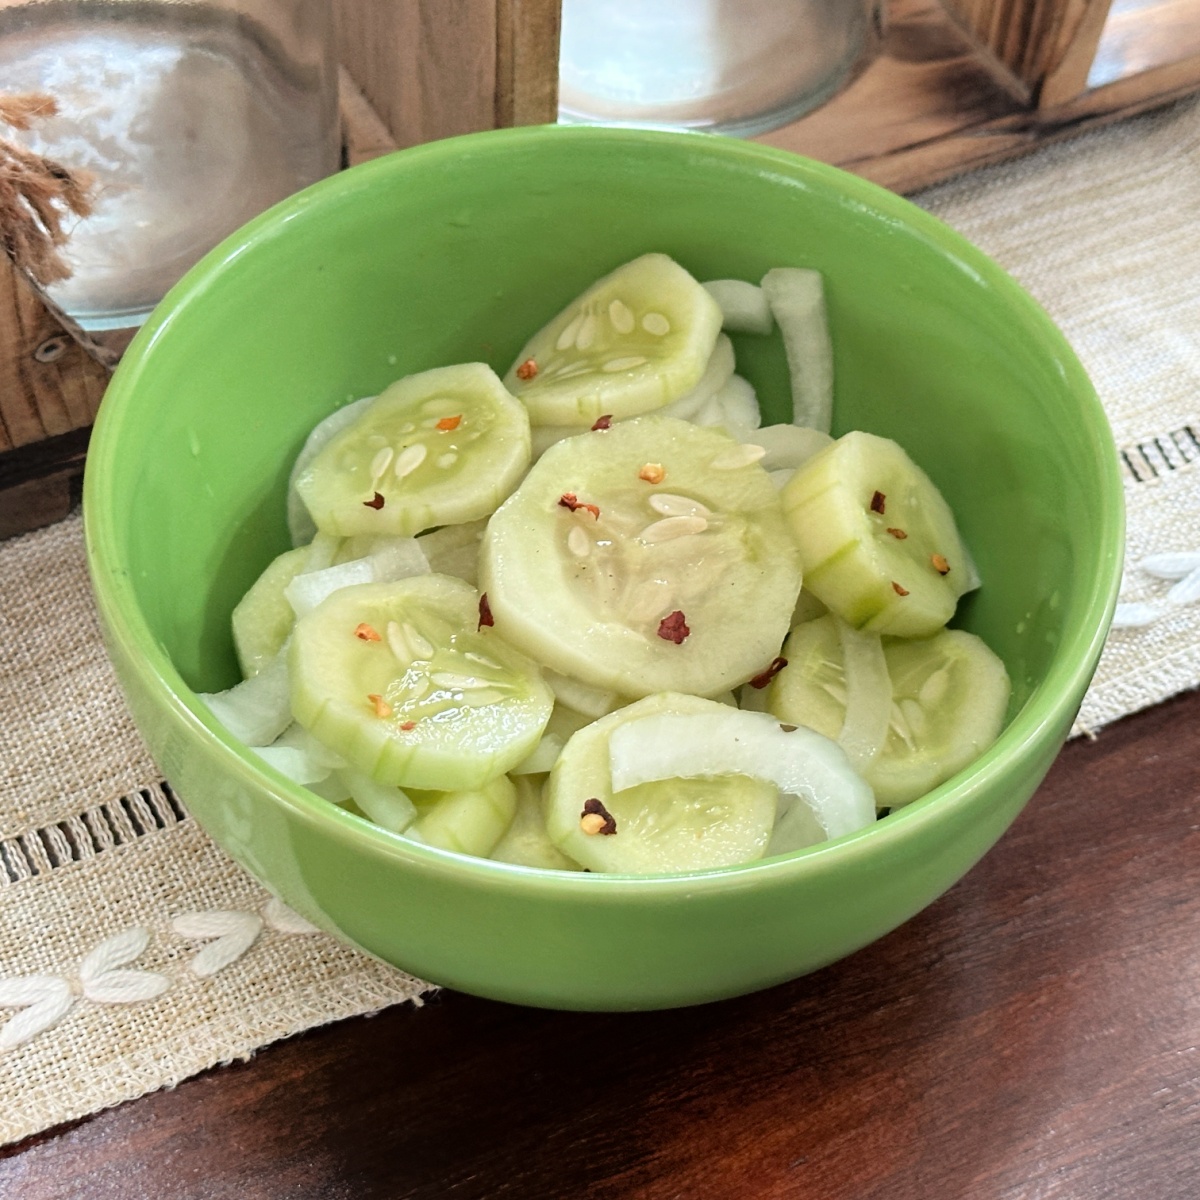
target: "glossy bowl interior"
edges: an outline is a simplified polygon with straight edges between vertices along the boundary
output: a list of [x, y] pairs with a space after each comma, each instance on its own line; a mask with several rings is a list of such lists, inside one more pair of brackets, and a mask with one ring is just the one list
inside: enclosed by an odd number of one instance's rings
[[[265, 214], [216, 249], [173, 290], [129, 350], [106, 396], [90, 450], [84, 500], [90, 563], [107, 643], [137, 721], [164, 772], [214, 839], [303, 915], [387, 960], [436, 982], [515, 1002], [593, 1009], [674, 1006], [750, 991], [809, 972], [870, 942], [920, 910], [959, 878], [1000, 836], [1035, 789], [1064, 740], [1097, 660], [1119, 584], [1123, 511], [1115, 455], [1105, 417], [1080, 366], [1048, 318], [1001, 270], [945, 227], [903, 200], [836, 170], [752, 144], [708, 136], [589, 128], [535, 128], [476, 135], [405, 151], [326, 180]], [[869, 830], [789, 858], [695, 875], [639, 879], [525, 870], [413, 845], [330, 805], [269, 769], [222, 731], [193, 693], [235, 683], [229, 611], [269, 559], [287, 546], [283, 501], [290, 462], [313, 424], [342, 402], [375, 392], [405, 372], [478, 359], [503, 372], [527, 336], [595, 277], [650, 249], [668, 252], [699, 277], [759, 278], [772, 265], [812, 265], [825, 272], [836, 359], [836, 432], [859, 427], [898, 439], [946, 492], [986, 582], [962, 607], [956, 623], [981, 635], [1004, 658], [1015, 685], [1008, 726], [996, 745], [961, 776]], [[736, 337], [739, 367], [756, 384], [770, 419], [788, 419], [786, 370], [778, 338]]]

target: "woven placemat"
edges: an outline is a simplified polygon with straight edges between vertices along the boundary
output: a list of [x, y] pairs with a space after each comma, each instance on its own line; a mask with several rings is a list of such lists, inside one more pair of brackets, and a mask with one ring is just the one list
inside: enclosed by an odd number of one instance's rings
[[[313, 930], [229, 862], [206, 838], [156, 771], [128, 718], [100, 645], [84, 564], [79, 518], [0, 545], [0, 873], [0, 1046], [0, 1140], [4, 1143], [184, 1078], [311, 1026], [419, 997], [425, 985]], [[1194, 398], [1200, 393], [1200, 242], [1200, 102], [1189, 102], [927, 191], [917, 201], [966, 234], [1018, 277], [1065, 330], [1096, 382], [1122, 451], [1129, 513], [1129, 552], [1120, 615], [1079, 721], [1087, 732], [1200, 681], [1200, 433]]]

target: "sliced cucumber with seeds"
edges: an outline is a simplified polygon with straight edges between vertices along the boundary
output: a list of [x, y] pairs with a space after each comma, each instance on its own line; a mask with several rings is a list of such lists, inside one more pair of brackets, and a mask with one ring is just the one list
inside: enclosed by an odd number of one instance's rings
[[544, 777], [523, 776], [512, 780], [516, 791], [516, 812], [506, 832], [488, 856], [493, 860], [524, 866], [555, 870], [580, 871], [581, 866], [562, 852], [550, 838], [546, 828], [545, 815]]
[[952, 513], [938, 489], [897, 443], [865, 432], [851, 432], [804, 464], [783, 490], [782, 501], [803, 562], [806, 588], [851, 625], [883, 634], [911, 637], [930, 636], [953, 616], [958, 598], [973, 585], [967, 554], [959, 536]]
[[294, 611], [285, 593], [294, 578], [305, 571], [310, 557], [310, 547], [302, 546], [279, 555], [271, 562], [234, 608], [231, 618], [234, 646], [243, 675], [248, 678], [258, 674], [279, 652], [291, 631], [294, 621]]
[[[929, 639], [885, 639], [883, 650], [890, 682], [886, 699], [890, 719], [882, 748], [864, 772], [880, 806], [899, 806], [918, 798], [969, 764], [994, 741], [1002, 726], [1011, 687], [1003, 663], [976, 635], [949, 629]], [[843, 647], [834, 618], [828, 615], [795, 627], [782, 651], [789, 663], [773, 680], [767, 692], [768, 710], [782, 721], [804, 725], [830, 737], [838, 738], [846, 722], [847, 692]]]
[[[671, 779], [644, 783], [614, 793], [611, 786], [610, 740], [614, 732], [629, 723], [654, 714], [700, 714], [736, 712], [718, 703], [687, 695], [666, 694], [649, 697], [583, 728], [570, 739], [550, 777], [546, 827], [554, 843], [567, 855], [592, 871], [635, 874], [693, 871], [751, 861], [761, 857], [769, 841], [776, 811], [778, 789], [762, 780], [732, 773], [703, 778]], [[615, 833], [595, 832], [599, 823], [584, 818], [598, 816], [601, 810], [613, 818]]]
[[718, 304], [690, 274], [666, 255], [653, 253], [627, 263], [593, 285], [555, 317], [525, 345], [505, 378], [505, 385], [525, 403], [534, 424], [589, 426], [603, 414], [618, 420], [656, 409], [685, 394], [701, 380], [723, 320]]
[[485, 364], [474, 363], [435, 369], [397, 381], [365, 408], [351, 424], [337, 432], [296, 476], [295, 487], [319, 530], [344, 536], [363, 534], [413, 535], [439, 525], [458, 524], [486, 517], [511, 491], [531, 460], [528, 415]]
[[426, 793], [412, 797], [417, 801], [417, 816], [404, 830], [406, 837], [432, 846], [478, 857], [488, 857], [512, 823], [517, 807], [517, 790], [508, 776], [501, 775], [477, 788], [457, 791]]
[[290, 650], [292, 711], [299, 722], [358, 769], [380, 782], [405, 788], [474, 789], [508, 770], [532, 752], [550, 715], [553, 699], [536, 665], [487, 627], [479, 628], [479, 595], [469, 584], [444, 575], [422, 575], [394, 583], [361, 585], [336, 592], [296, 623]]
[[489, 523], [481, 558], [481, 579], [498, 632], [548, 668], [598, 689], [634, 697], [666, 689], [714, 696], [759, 673], [778, 651], [801, 583], [797, 558], [776, 490], [755, 460], [761, 452], [731, 441], [723, 432], [651, 415], [552, 446]]

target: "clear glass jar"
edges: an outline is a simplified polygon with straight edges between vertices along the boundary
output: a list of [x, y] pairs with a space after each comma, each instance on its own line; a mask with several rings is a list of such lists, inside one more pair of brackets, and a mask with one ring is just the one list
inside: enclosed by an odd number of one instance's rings
[[560, 120], [701, 129], [750, 136], [786, 124], [824, 102], [853, 79], [876, 52], [882, 28], [882, 0], [630, 0], [563, 0], [560, 66]]
[[69, 168], [86, 170], [95, 177], [94, 212], [73, 227], [64, 254], [72, 276], [44, 290], [50, 301], [87, 332], [139, 325], [164, 293], [203, 254], [250, 217], [339, 167], [340, 147], [331, 6], [327, 0], [0, 0], [0, 91], [46, 93], [56, 101], [58, 114], [37, 121], [27, 133], [5, 133]]

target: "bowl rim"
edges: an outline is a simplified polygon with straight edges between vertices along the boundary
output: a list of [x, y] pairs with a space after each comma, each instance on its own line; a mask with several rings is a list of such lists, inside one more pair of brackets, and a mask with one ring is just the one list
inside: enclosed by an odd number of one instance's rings
[[[1043, 309], [1005, 270], [953, 229], [903, 197], [839, 168], [762, 144], [709, 133], [619, 127], [547, 125], [485, 131], [423, 144], [377, 158], [319, 181], [254, 218], [211, 250], [170, 290], [131, 343], [110, 384], [91, 439], [84, 482], [84, 535], [95, 600], [109, 638], [142, 685], [186, 736], [198, 738], [246, 788], [263, 790], [293, 816], [369, 854], [403, 862], [418, 870], [493, 889], [552, 895], [582, 887], [596, 903], [647, 895], [682, 896], [785, 884], [795, 877], [840, 869], [848, 859], [867, 857], [919, 837], [929, 824], [949, 819], [1021, 762], [1038, 757], [1075, 714], [1068, 711], [1090, 683], [1111, 622], [1120, 585], [1125, 513], [1117, 452], [1100, 399], [1065, 337]], [[668, 153], [698, 154], [791, 186], [814, 188], [904, 226], [973, 272], [1038, 329], [1054, 349], [1064, 384], [1076, 399], [1105, 486], [1095, 500], [1101, 537], [1097, 571], [1081, 620], [1060, 645], [1048, 671], [996, 742], [966, 769], [921, 798], [863, 830], [784, 856], [700, 871], [655, 875], [606, 874], [527, 867], [464, 855], [416, 843], [346, 811], [281, 775], [223, 729], [177, 671], [143, 617], [128, 574], [114, 555], [119, 541], [105, 488], [114, 475], [121, 428], [147, 359], [178, 320], [212, 288], [229, 262], [280, 236], [306, 211], [393, 178], [475, 151], [503, 155], [541, 143], [566, 145], [577, 142], [638, 144]]]

